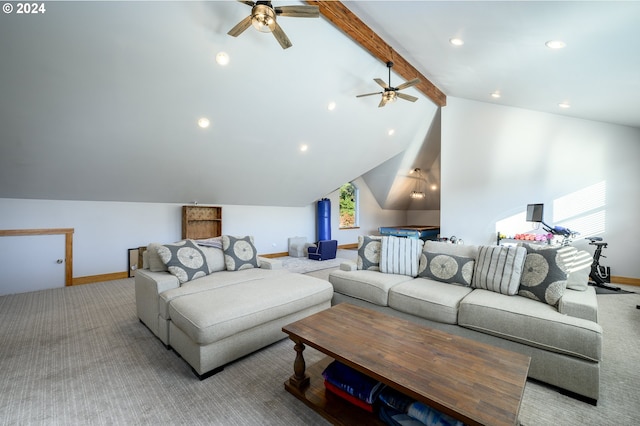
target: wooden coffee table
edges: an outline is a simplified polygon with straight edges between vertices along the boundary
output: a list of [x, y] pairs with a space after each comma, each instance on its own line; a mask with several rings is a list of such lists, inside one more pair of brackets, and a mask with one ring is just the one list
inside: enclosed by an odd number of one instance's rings
[[[527, 356], [419, 325], [365, 308], [343, 303], [288, 325], [282, 329], [295, 344], [294, 374], [285, 384], [285, 389], [335, 424], [383, 424], [375, 416], [342, 400], [325, 390], [321, 373], [330, 362], [335, 359], [415, 399], [471, 425], [516, 425], [530, 361]], [[306, 344], [329, 356], [307, 370], [303, 354]]]

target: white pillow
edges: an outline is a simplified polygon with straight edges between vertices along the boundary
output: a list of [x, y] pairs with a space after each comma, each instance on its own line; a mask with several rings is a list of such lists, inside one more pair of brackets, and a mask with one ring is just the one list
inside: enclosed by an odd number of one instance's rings
[[153, 272], [164, 272], [168, 271], [166, 264], [162, 260], [158, 253], [158, 248], [162, 246], [162, 244], [156, 243], [151, 243], [147, 245], [147, 251], [146, 249], [149, 270]]
[[419, 239], [390, 236], [383, 236], [382, 240], [380, 258], [380, 271], [383, 273], [406, 275], [414, 277], [418, 276], [419, 259], [423, 246], [424, 242]]
[[593, 259], [589, 252], [582, 250], [577, 250], [573, 258], [567, 268], [567, 288], [580, 291], [585, 291], [588, 287], [589, 277], [591, 270], [591, 266]]
[[208, 267], [209, 273], [211, 273], [226, 270], [225, 262], [224, 253], [221, 248], [215, 248], [210, 246], [206, 246], [198, 245], [201, 251], [204, 253]]

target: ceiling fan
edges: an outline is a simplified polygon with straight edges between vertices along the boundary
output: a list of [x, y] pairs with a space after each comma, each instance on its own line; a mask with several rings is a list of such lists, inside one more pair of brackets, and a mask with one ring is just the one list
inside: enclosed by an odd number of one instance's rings
[[383, 92], [377, 92], [359, 95], [356, 97], [364, 97], [378, 94], [382, 94], [382, 98], [378, 107], [384, 107], [388, 102], [393, 102], [398, 98], [414, 102], [419, 98], [399, 92], [401, 90], [415, 85], [419, 83], [420, 79], [416, 78], [406, 82], [396, 87], [391, 87], [391, 69], [394, 63], [390, 61], [386, 63], [389, 70], [389, 84], [386, 84], [382, 79], [376, 78], [373, 80], [380, 85], [384, 90]]
[[320, 16], [319, 10], [319, 6], [315, 5], [284, 6], [278, 7], [273, 7], [271, 1], [250, 1], [236, 0], [252, 7], [251, 14], [241, 21], [227, 33], [235, 38], [252, 25], [260, 32], [272, 32], [274, 36], [284, 50], [292, 46], [291, 42], [282, 29], [276, 21], [277, 16], [316, 18]]

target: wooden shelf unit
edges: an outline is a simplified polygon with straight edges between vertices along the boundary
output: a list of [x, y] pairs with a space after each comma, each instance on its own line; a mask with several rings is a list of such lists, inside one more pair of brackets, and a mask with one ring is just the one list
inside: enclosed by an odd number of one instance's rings
[[182, 206], [182, 239], [203, 239], [215, 237], [222, 235], [222, 208], [213, 206]]

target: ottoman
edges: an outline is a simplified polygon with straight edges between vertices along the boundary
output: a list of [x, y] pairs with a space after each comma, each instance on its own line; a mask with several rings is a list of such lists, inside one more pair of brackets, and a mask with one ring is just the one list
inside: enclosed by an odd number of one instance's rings
[[300, 274], [293, 273], [276, 277], [243, 282], [195, 294], [186, 295], [171, 301], [169, 307], [170, 315], [169, 338], [172, 348], [186, 360], [201, 379], [205, 378], [221, 369], [225, 364], [273, 343], [286, 337], [281, 329], [285, 325], [330, 307], [333, 294], [333, 287], [328, 281]]

